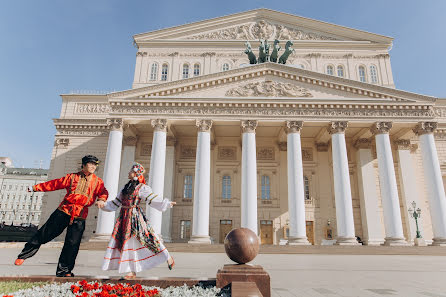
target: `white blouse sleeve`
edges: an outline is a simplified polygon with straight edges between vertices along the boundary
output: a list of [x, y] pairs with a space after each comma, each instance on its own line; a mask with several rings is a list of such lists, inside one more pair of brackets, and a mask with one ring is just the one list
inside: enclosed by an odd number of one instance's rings
[[106, 202], [102, 210], [107, 212], [111, 212], [115, 211], [121, 206], [122, 202], [122, 190], [117, 197], [115, 199], [106, 201]]
[[153, 192], [150, 186], [146, 185], [144, 185], [140, 188], [139, 193], [139, 197], [140, 197], [142, 201], [146, 201], [149, 206], [163, 212], [172, 207], [171, 205], [171, 201], [165, 198], [163, 199], [155, 194]]

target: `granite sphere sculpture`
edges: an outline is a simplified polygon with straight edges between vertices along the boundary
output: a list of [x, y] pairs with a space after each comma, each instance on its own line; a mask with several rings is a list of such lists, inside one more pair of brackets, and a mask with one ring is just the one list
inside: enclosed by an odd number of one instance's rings
[[251, 230], [247, 228], [237, 228], [239, 229], [234, 229], [228, 233], [224, 241], [225, 249], [226, 253], [231, 260], [237, 263], [241, 264], [245, 264], [253, 260], [257, 255], [259, 251], [259, 240], [256, 234]]

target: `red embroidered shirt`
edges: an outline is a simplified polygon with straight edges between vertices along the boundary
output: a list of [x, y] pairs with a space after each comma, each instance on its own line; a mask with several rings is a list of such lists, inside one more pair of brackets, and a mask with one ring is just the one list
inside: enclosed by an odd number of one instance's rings
[[74, 218], [79, 218], [86, 219], [88, 215], [88, 209], [97, 199], [99, 200], [106, 201], [108, 197], [108, 193], [105, 187], [102, 179], [93, 174], [85, 175], [83, 171], [80, 172], [68, 174], [64, 177], [52, 180], [42, 183], [33, 186], [33, 190], [44, 192], [66, 189], [67, 193], [58, 208], [60, 210], [71, 216], [71, 223]]

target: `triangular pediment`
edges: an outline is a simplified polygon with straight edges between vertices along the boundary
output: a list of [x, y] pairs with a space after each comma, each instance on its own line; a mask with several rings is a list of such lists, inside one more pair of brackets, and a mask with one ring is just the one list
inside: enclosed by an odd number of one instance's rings
[[207, 75], [119, 92], [109, 94], [108, 96], [111, 100], [118, 99], [130, 100], [152, 98], [183, 98], [198, 99], [211, 98], [220, 100], [235, 99], [250, 101], [258, 99], [283, 100], [293, 100], [313, 102], [320, 101], [331, 101], [335, 102], [347, 100], [366, 103], [371, 102], [434, 103], [437, 98], [416, 94], [394, 89], [337, 77], [311, 71], [273, 63], [265, 63], [213, 74]]
[[367, 41], [375, 43], [391, 44], [392, 38], [380, 35], [345, 27], [268, 9], [256, 9], [253, 10], [217, 18], [150, 32], [135, 35], [134, 39], [137, 44], [157, 40], [192, 40], [208, 41], [253, 40], [266, 39], [271, 40], [316, 41], [324, 40], [329, 41]]

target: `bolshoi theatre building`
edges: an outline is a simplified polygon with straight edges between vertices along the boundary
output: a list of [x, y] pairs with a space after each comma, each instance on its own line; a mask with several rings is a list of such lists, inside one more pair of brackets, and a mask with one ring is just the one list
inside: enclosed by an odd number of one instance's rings
[[[156, 194], [178, 203], [164, 214], [145, 206], [150, 222], [166, 242], [221, 243], [232, 228], [246, 227], [257, 233], [263, 244], [327, 244], [356, 245], [359, 239], [366, 245], [414, 245], [418, 233], [427, 244], [446, 245], [446, 201], [444, 187], [446, 172], [446, 100], [395, 89], [389, 53], [393, 38], [267, 9], [258, 9], [217, 18], [135, 35], [136, 55], [132, 88], [107, 94], [63, 94], [60, 117], [53, 120], [57, 130], [51, 160], [49, 180], [79, 170], [81, 156], [95, 154], [101, 161], [98, 172], [113, 199], [127, 181], [127, 174], [133, 161], [138, 161], [146, 167], [148, 183]], [[115, 215], [91, 207], [83, 240], [106, 240], [112, 232]], [[46, 220], [66, 193], [58, 191], [44, 194], [42, 220]], [[271, 46], [262, 61], [259, 47]], [[279, 58], [288, 50], [287, 60], [273, 59], [274, 49]], [[252, 53], [258, 63], [252, 63]], [[420, 215], [415, 222], [414, 213]]]

